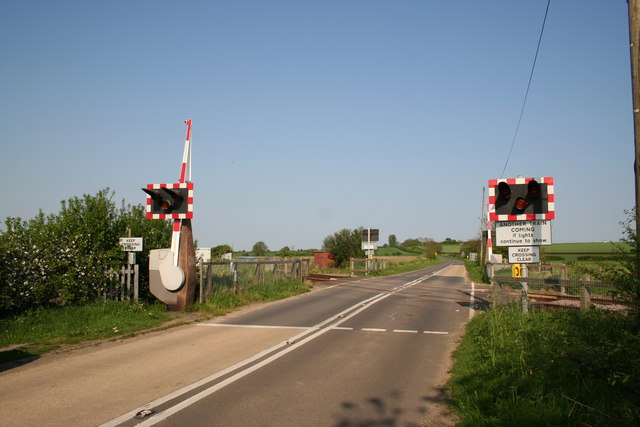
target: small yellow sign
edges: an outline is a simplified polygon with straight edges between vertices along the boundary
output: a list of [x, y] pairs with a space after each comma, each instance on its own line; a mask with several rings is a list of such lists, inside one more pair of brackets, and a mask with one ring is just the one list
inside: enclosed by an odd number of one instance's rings
[[513, 264], [512, 267], [512, 277], [518, 278], [522, 277], [522, 271], [521, 264]]

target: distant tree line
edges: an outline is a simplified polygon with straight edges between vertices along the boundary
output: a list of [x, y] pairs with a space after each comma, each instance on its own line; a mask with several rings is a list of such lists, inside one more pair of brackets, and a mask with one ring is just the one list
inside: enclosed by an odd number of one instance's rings
[[113, 200], [113, 192], [104, 188], [94, 195], [85, 195], [62, 201], [60, 211], [56, 214], [45, 215], [41, 210], [33, 219], [26, 221], [13, 217], [6, 218], [0, 234], [0, 312], [9, 314], [54, 305], [82, 304], [100, 299], [110, 278], [108, 272], [118, 270], [126, 263], [126, 253], [121, 250], [118, 238], [126, 237], [129, 229], [134, 237], [143, 237], [144, 252], [138, 253], [137, 261], [140, 266], [141, 284], [148, 281], [148, 260], [146, 254], [149, 250], [170, 246], [172, 227], [169, 221], [145, 219], [145, 208], [141, 205], [124, 205], [124, 200], [119, 208]]

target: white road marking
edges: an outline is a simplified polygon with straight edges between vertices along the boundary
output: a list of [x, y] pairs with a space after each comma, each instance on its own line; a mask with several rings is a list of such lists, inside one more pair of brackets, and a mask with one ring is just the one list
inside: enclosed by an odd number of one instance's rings
[[386, 329], [376, 328], [361, 328], [362, 331], [371, 332], [384, 332], [388, 331]]
[[[448, 266], [431, 274], [425, 275], [389, 292], [377, 294], [350, 307], [310, 328], [304, 328], [303, 332], [291, 338], [212, 375], [182, 388], [122, 415], [102, 425], [103, 426], [116, 426], [130, 420], [140, 411], [159, 406], [167, 402], [243, 367], [247, 367], [224, 380], [211, 386], [142, 422], [139, 426], [149, 426], [154, 425], [234, 382], [320, 336], [329, 331], [337, 328], [343, 323], [375, 304], [402, 290], [404, 290], [440, 273], [450, 267]], [[258, 363], [250, 365], [271, 353], [275, 353]], [[203, 324], [203, 326], [215, 326], [224, 324]], [[443, 332], [432, 332], [439, 334]], [[324, 326], [334, 322], [329, 326]]]
[[404, 330], [396, 329], [392, 331], [398, 333], [418, 333], [418, 331], [416, 330]]
[[313, 327], [291, 326], [286, 326], [264, 325], [250, 325], [234, 324], [212, 323], [200, 323], [196, 326], [220, 327], [225, 327], [248, 328], [264, 328], [287, 329], [300, 329], [309, 330]]
[[443, 335], [447, 335], [449, 333], [445, 331], [425, 331], [422, 333], [427, 334]]

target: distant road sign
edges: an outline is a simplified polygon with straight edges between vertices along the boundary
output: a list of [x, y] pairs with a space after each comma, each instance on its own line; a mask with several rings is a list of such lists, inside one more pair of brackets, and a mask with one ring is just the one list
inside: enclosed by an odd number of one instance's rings
[[361, 234], [361, 238], [362, 242], [378, 242], [379, 240], [379, 229], [363, 229]]
[[143, 251], [143, 238], [139, 237], [129, 237], [125, 238], [120, 238], [119, 243], [121, 246], [123, 251], [134, 252], [139, 252]]
[[552, 241], [551, 236], [551, 220], [535, 220], [533, 221], [500, 221], [495, 223], [496, 235], [495, 246], [526, 246], [551, 245]]

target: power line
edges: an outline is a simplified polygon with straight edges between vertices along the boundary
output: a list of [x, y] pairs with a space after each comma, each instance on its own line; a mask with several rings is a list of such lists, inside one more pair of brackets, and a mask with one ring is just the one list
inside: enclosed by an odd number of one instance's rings
[[500, 178], [504, 177], [503, 176], [511, 156], [515, 143], [519, 130], [526, 104], [532, 80], [543, 35], [551, 0], [548, 0], [543, 21], [535, 54], [534, 59], [531, 70], [525, 95], [516, 128], [508, 155], [503, 168]]

